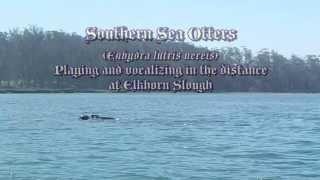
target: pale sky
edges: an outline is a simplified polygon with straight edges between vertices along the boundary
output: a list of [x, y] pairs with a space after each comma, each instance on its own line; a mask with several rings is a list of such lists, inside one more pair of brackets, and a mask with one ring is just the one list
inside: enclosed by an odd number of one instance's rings
[[88, 1], [74, 0], [56, 0], [52, 1], [34, 0], [24, 1], [12, 0], [1, 2], [0, 11], [1, 20], [0, 31], [7, 31], [13, 28], [21, 28], [31, 25], [36, 25], [47, 30], [62, 30], [68, 32], [75, 32], [84, 36], [85, 28], [89, 26], [96, 26], [100, 28], [110, 28], [125, 25], [131, 28], [147, 28], [154, 29], [161, 26], [165, 26], [176, 29], [181, 28], [187, 30], [187, 28], [194, 26], [210, 26], [218, 28], [233, 29], [238, 29], [238, 40], [232, 43], [210, 42], [203, 42], [199, 45], [208, 47], [235, 46], [244, 46], [255, 51], [264, 48], [273, 49], [287, 56], [294, 54], [302, 56], [309, 54], [320, 54], [320, 35], [316, 34], [320, 31], [319, 15], [320, 1], [316, 0], [231, 0], [217, 0], [185, 0], [181, 1], [167, 0], [139, 0], [135, 1], [113, 0], [92, 0]]

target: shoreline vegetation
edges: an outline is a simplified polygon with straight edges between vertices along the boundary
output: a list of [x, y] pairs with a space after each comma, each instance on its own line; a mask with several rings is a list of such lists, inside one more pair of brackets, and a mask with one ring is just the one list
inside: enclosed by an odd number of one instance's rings
[[[35, 93], [102, 92], [110, 92], [106, 87], [115, 81], [138, 80], [143, 80], [167, 82], [171, 82], [178, 79], [172, 76], [140, 76], [140, 74], [128, 77], [122, 74], [118, 75], [109, 74], [97, 77], [85, 76], [76, 78], [71, 76], [55, 76], [55, 67], [59, 65], [69, 65], [73, 67], [78, 67], [82, 65], [86, 65], [92, 67], [112, 67], [117, 66], [126, 67], [130, 65], [132, 67], [144, 67], [152, 65], [169, 65], [173, 67], [198, 67], [203, 64], [213, 67], [220, 67], [223, 65], [239, 65], [247, 67], [264, 67], [268, 68], [268, 74], [264, 76], [244, 76], [236, 74], [227, 75], [203, 76], [182, 76], [184, 80], [198, 82], [212, 79], [215, 85], [212, 92], [254, 92], [295, 93], [299, 92], [310, 93], [320, 93], [320, 58], [319, 54], [308, 55], [304, 57], [293, 55], [290, 57], [286, 57], [271, 49], [262, 49], [257, 52], [252, 52], [249, 48], [228, 47], [217, 49], [210, 49], [207, 47], [198, 47], [189, 43], [171, 42], [163, 42], [159, 43], [151, 42], [132, 41], [128, 42], [114, 41], [99, 41], [86, 44], [83, 37], [75, 33], [68, 33], [61, 31], [46, 31], [41, 28], [35, 26], [31, 26], [23, 29], [14, 29], [7, 32], [0, 32], [0, 93]], [[183, 61], [169, 62], [144, 61], [122, 62], [105, 61], [102, 57], [102, 52], [111, 51], [121, 52], [125, 51], [132, 52], [153, 52], [157, 50], [165, 52], [179, 51], [188, 52], [205, 52], [214, 50], [219, 52], [219, 59], [212, 62]]]
[[261, 91], [221, 91], [203, 92], [199, 93], [195, 92], [186, 92], [188, 91], [183, 92], [163, 91], [139, 91], [135, 92], [129, 91], [113, 91], [101, 89], [0, 89], [0, 94], [43, 94], [41, 93], [48, 94], [54, 94], [67, 93], [65, 94], [74, 93], [120, 93], [118, 94], [125, 93], [133, 94], [134, 93], [141, 94], [145, 93], [146, 94], [152, 93], [171, 94], [202, 94], [233, 93], [245, 93], [249, 94], [252, 93], [257, 94], [255, 93], [278, 94], [308, 94], [317, 94], [320, 92], [311, 92], [295, 91], [281, 92]]
[[47, 93], [104, 93], [109, 92], [111, 91], [105, 90], [85, 90], [67, 89], [0, 89], [0, 94], [26, 94], [30, 93], [34, 94]]

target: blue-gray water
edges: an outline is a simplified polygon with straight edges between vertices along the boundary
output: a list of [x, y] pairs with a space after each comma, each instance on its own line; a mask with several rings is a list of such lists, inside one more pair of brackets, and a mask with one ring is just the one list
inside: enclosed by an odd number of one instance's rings
[[[16, 179], [27, 180], [61, 180], [68, 179], [98, 180], [102, 179], [123, 180], [145, 180], [224, 179], [288, 179], [292, 180], [315, 179], [320, 179], [320, 94], [245, 94], [232, 93], [228, 94], [0, 94], [0, 180]], [[85, 112], [115, 117], [117, 120], [99, 121], [80, 121], [79, 116]]]

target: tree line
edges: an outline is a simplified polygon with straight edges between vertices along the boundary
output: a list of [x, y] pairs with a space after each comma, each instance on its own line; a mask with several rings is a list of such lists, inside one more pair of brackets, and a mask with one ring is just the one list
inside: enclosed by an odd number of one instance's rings
[[[61, 31], [46, 31], [41, 28], [35, 26], [31, 26], [22, 30], [14, 29], [7, 32], [0, 32], [0, 89], [106, 89], [106, 84], [120, 77], [105, 77], [96, 79], [86, 78], [75, 79], [62, 77], [53, 76], [55, 66], [66, 64], [73, 66], [84, 64], [90, 66], [104, 66], [115, 65], [112, 63], [103, 61], [100, 56], [106, 49], [112, 51], [144, 51], [165, 50], [170, 51], [174, 50], [181, 51], [204, 51], [209, 49], [202, 47], [197, 47], [191, 44], [185, 43], [164, 43], [132, 41], [134, 42], [110, 41], [97, 42], [86, 44], [83, 37], [75, 33], [68, 33]], [[217, 77], [212, 78], [217, 91], [264, 92], [320, 92], [320, 59], [318, 55], [308, 55], [302, 58], [294, 55], [288, 58], [272, 50], [263, 49], [256, 53], [246, 48], [228, 47], [219, 49], [220, 55], [219, 60], [213, 65], [226, 64], [240, 64], [250, 66], [264, 66], [269, 68], [269, 75], [262, 77], [249, 76]], [[200, 62], [182, 61], [180, 62], [172, 62], [172, 65], [195, 65]], [[149, 62], [133, 62], [132, 65], [142, 65]], [[200, 79], [202, 77], [188, 77], [192, 80]], [[155, 80], [160, 77], [154, 77]]]

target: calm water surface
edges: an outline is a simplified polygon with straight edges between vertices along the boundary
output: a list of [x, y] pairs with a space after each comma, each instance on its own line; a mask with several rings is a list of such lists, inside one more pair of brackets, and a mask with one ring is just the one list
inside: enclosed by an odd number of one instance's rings
[[[102, 179], [123, 180], [164, 180], [171, 179], [175, 180], [230, 179], [269, 179], [288, 179], [292, 180], [315, 179], [320, 179], [320, 94], [251, 94], [232, 93], [228, 94], [0, 94], [0, 180], [17, 180], [62, 180], [66, 179], [81, 180], [98, 180]], [[86, 112], [115, 117], [115, 120], [101, 121], [80, 121], [79, 116]]]

